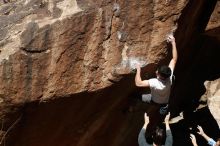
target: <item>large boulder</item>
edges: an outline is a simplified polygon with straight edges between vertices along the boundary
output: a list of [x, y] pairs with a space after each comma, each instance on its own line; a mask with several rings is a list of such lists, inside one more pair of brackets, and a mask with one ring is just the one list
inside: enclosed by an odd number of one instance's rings
[[0, 5], [1, 19], [1, 39], [0, 37], [1, 51], [0, 57], [1, 65], [0, 70], [2, 74], [0, 92], [2, 100], [8, 100], [15, 103], [45, 99], [57, 96], [63, 96], [77, 93], [85, 91], [96, 91], [112, 85], [112, 81], [117, 81], [121, 79], [120, 75], [130, 73], [131, 69], [126, 67], [130, 60], [141, 60], [145, 63], [157, 63], [165, 58], [168, 52], [165, 41], [167, 34], [176, 30], [178, 18], [188, 1], [166, 1], [162, 2], [156, 1], [143, 1], [139, 2], [133, 1], [119, 1], [115, 2], [109, 1], [100, 1], [88, 0], [78, 1], [62, 0], [58, 1], [44, 0], [20, 0], [18, 1], [13, 1]]

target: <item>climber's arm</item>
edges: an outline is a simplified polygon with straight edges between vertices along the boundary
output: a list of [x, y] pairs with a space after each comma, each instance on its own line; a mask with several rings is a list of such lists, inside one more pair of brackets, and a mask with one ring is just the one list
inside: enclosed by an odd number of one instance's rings
[[149, 87], [149, 81], [147, 80], [142, 80], [141, 77], [141, 69], [139, 65], [136, 65], [137, 73], [136, 71], [135, 82], [136, 86], [141, 87]]
[[168, 40], [171, 42], [172, 46], [172, 58], [169, 64], [170, 69], [173, 71], [174, 71], [178, 57], [176, 45], [175, 39], [172, 34], [171, 36], [169, 36]]

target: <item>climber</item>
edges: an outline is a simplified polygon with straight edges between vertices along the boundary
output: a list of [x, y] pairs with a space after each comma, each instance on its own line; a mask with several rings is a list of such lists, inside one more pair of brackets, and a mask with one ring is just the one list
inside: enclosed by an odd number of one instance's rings
[[[152, 137], [153, 139], [153, 146], [161, 146], [165, 138], [165, 146], [172, 146], [173, 144], [173, 138], [172, 133], [170, 129], [169, 122], [170, 114], [169, 112], [166, 116], [165, 121], [164, 119], [166, 130], [166, 135], [165, 132], [162, 128], [157, 127]], [[144, 116], [144, 120], [145, 122], [138, 136], [138, 142], [139, 146], [149, 146], [151, 145], [147, 143], [145, 136], [146, 128], [149, 122], [149, 118], [145, 112]]]
[[[176, 46], [175, 39], [173, 35], [169, 35], [167, 39], [168, 42], [171, 42], [172, 46], [172, 58], [168, 66], [162, 65], [164, 66], [159, 67], [157, 71], [156, 72], [156, 77], [158, 78], [154, 78], [146, 80], [142, 80], [141, 77], [141, 69], [139, 64], [136, 64], [136, 68], [137, 70], [135, 78], [135, 82], [136, 86], [141, 87], [149, 87], [151, 91], [151, 92], [150, 96], [142, 97], [143, 102], [144, 101], [149, 101], [150, 103], [150, 110], [149, 117], [150, 121], [147, 127], [147, 133], [149, 138], [152, 136], [152, 133], [155, 129], [158, 124], [163, 121], [167, 112], [168, 108], [168, 104], [170, 93], [172, 82], [172, 78], [174, 69], [178, 58]], [[150, 143], [149, 139], [147, 139]]]
[[[200, 132], [196, 132], [203, 137], [208, 143], [210, 146], [220, 146], [220, 138], [216, 141], [215, 141], [207, 135], [206, 134], [203, 130], [201, 126], [197, 125], [199, 126], [197, 127], [199, 131]], [[193, 146], [198, 146], [196, 140], [195, 136], [192, 134], [190, 134], [190, 136]]]

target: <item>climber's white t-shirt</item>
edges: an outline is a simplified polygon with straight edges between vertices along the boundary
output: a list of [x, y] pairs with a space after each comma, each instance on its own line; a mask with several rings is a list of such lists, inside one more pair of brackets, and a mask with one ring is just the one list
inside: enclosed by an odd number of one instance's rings
[[157, 103], [161, 104], [165, 104], [168, 103], [172, 82], [173, 70], [172, 73], [170, 77], [165, 80], [163, 80], [156, 78], [149, 79], [149, 83], [151, 91], [151, 100], [152, 100]]

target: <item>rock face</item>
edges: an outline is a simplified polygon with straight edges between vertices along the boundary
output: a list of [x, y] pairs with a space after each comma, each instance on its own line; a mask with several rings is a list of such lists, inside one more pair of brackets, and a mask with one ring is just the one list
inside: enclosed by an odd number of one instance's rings
[[206, 93], [202, 96], [203, 100], [207, 99], [208, 106], [210, 110], [210, 111], [216, 120], [220, 128], [220, 79], [216, 79], [218, 80], [210, 81], [205, 82], [206, 89]]
[[[219, 18], [220, 18], [219, 14], [220, 12], [220, 1], [218, 0], [216, 4], [215, 8], [211, 16], [208, 24], [206, 28], [206, 31], [213, 29], [219, 28], [220, 26]], [[217, 32], [216, 35], [218, 34]]]
[[[217, 69], [220, 66], [216, 65], [215, 73], [213, 74], [212, 75], [210, 79], [205, 82], [206, 91], [204, 95], [201, 97], [207, 99], [208, 106], [210, 110], [210, 111], [217, 122], [219, 127], [220, 127], [220, 84], [219, 73], [219, 69]], [[206, 28], [206, 35], [213, 39], [215, 43], [213, 43], [217, 50], [220, 44], [220, 34], [219, 36], [220, 30], [220, 15], [219, 17], [220, 9], [220, 1], [217, 1], [215, 8], [211, 16], [208, 24]], [[212, 57], [216, 59], [212, 60], [212, 64], [216, 64], [217, 58], [219, 58], [215, 55], [212, 55]], [[217, 51], [212, 51], [215, 52]], [[211, 56], [210, 54], [209, 56]], [[209, 44], [210, 46], [210, 43]]]
[[176, 30], [177, 24], [173, 23], [178, 20], [178, 17], [188, 1], [164, 2], [154, 2], [148, 1], [144, 2], [124, 1], [113, 2], [109, 1], [94, 1], [90, 0], [80, 1], [71, 1], [67, 0], [61, 1], [21, 1], [10, 2], [1, 6], [1, 27], [1, 71], [3, 75], [1, 79], [1, 94], [12, 102], [19, 103], [25, 101], [32, 101], [40, 99], [46, 99], [57, 96], [64, 96], [86, 91], [96, 91], [112, 85], [112, 80], [117, 82], [120, 78], [120, 74], [128, 74], [131, 70], [124, 70], [126, 66], [121, 66], [122, 61], [126, 62], [131, 58], [146, 58], [147, 63], [158, 62], [166, 57], [167, 51], [165, 43], [166, 34]]
[[206, 12], [201, 15], [205, 16], [209, 15], [210, 20], [207, 21], [205, 17], [197, 17], [198, 21], [193, 25], [198, 27], [190, 28], [194, 33], [188, 42], [184, 49], [186, 51], [182, 58], [181, 55], [178, 64], [176, 72], [176, 84], [174, 88], [173, 95], [171, 101], [173, 106], [173, 110], [180, 110], [190, 108], [194, 109], [198, 106], [198, 102], [203, 94], [205, 94], [206, 89], [204, 85], [204, 81], [212, 81], [216, 80], [220, 77], [220, 73], [218, 61], [219, 47], [220, 42], [219, 37], [219, 21], [218, 17], [219, 7], [220, 2], [216, 0], [215, 5], [206, 4], [208, 8]]
[[[10, 129], [10, 134], [3, 137], [8, 146], [49, 146], [53, 145], [60, 146], [113, 145], [111, 146], [121, 145], [132, 146], [137, 145], [137, 135], [143, 121], [143, 111], [135, 110], [140, 104], [135, 100], [136, 90], [134, 83], [134, 75], [132, 71], [135, 61], [141, 61], [145, 66], [142, 72], [148, 72], [148, 77], [153, 75], [157, 65], [167, 62], [170, 57], [170, 46], [165, 42], [167, 33], [174, 32], [177, 39], [177, 45], [180, 58], [176, 73], [178, 78], [172, 99], [173, 103], [178, 100], [177, 104], [173, 105], [173, 109], [178, 111], [179, 105], [186, 94], [181, 93], [192, 90], [185, 86], [185, 80], [191, 79], [190, 75], [203, 57], [200, 51], [201, 45], [205, 46], [209, 45], [211, 40], [216, 42], [212, 50], [218, 52], [215, 48], [218, 43], [214, 39], [210, 39], [208, 32], [201, 36], [204, 32], [214, 8], [219, 9], [217, 1], [208, 2], [204, 0], [193, 1], [185, 0], [148, 1], [122, 0], [113, 1], [107, 0], [22, 0], [0, 1], [0, 74], [0, 107], [1, 111], [0, 115], [3, 125], [3, 135]], [[192, 85], [200, 84], [209, 77], [214, 75], [219, 76], [217, 67], [213, 65], [213, 72], [205, 72]], [[10, 128], [18, 118], [19, 122], [11, 131]], [[200, 40], [206, 40], [203, 44], [195, 45]], [[214, 15], [210, 23], [216, 23]], [[213, 63], [210, 59], [206, 64]], [[190, 103], [191, 96], [186, 100]], [[186, 73], [185, 78], [179, 78]], [[188, 56], [192, 59], [190, 63]], [[213, 57], [208, 55], [208, 59]]]

